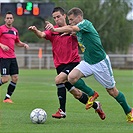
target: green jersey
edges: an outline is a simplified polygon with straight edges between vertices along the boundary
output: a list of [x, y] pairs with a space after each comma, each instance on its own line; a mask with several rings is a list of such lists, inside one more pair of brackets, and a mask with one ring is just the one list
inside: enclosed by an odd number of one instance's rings
[[85, 19], [84, 20], [77, 24], [77, 26], [78, 26], [80, 30], [76, 33], [79, 45], [84, 55], [84, 60], [90, 64], [95, 64], [106, 58], [106, 54], [103, 48], [99, 35], [95, 28], [93, 26], [91, 22]]

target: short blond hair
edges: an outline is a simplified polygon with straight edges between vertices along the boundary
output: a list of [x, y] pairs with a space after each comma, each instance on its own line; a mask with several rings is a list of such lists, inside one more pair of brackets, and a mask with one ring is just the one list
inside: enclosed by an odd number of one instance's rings
[[69, 16], [73, 14], [74, 16], [78, 16], [79, 15], [83, 17], [83, 11], [79, 8], [75, 7], [71, 9], [70, 9], [67, 14]]

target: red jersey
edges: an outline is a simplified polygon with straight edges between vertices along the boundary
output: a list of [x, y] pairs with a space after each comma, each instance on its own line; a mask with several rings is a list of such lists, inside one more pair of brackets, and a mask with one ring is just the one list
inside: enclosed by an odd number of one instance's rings
[[2, 58], [2, 49], [0, 47], [0, 58]]
[[[78, 45], [77, 38], [76, 36], [68, 35], [61, 36], [61, 34], [57, 32], [53, 32], [48, 30], [46, 31], [44, 31], [46, 35], [46, 39], [51, 41], [52, 45], [52, 49], [54, 64], [56, 68], [60, 65], [62, 64], [66, 64], [75, 62], [79, 62], [80, 61], [80, 57], [78, 53]], [[55, 27], [57, 27], [56, 25]]]
[[0, 25], [0, 43], [1, 43], [9, 47], [9, 50], [7, 51], [3, 51], [0, 47], [0, 56], [3, 58], [16, 58], [14, 45], [16, 45], [14, 44], [20, 41], [19, 38], [17, 29], [13, 27], [12, 28], [8, 28], [6, 25], [2, 25], [1, 27]]

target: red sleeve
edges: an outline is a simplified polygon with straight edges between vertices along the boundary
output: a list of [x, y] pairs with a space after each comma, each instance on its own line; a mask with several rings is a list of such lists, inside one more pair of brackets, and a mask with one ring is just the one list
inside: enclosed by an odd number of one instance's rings
[[[49, 31], [51, 30], [46, 30], [44, 31], [46, 35], [45, 39], [48, 40], [50, 40], [52, 43], [53, 39], [52, 34], [58, 34], [60, 33]], [[55, 24], [54, 28], [58, 28], [57, 24], [56, 26]]]
[[45, 39], [48, 40], [52, 41], [51, 40], [51, 38], [52, 32], [49, 30], [47, 30], [43, 32], [47, 35], [46, 36]]

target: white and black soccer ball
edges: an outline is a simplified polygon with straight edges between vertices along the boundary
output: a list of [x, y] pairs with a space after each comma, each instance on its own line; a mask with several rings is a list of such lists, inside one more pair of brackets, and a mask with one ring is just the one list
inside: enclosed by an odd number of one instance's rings
[[39, 124], [43, 124], [46, 120], [47, 119], [47, 115], [46, 111], [40, 108], [37, 108], [33, 110], [32, 111], [30, 114], [30, 118], [33, 124], [34, 123]]

